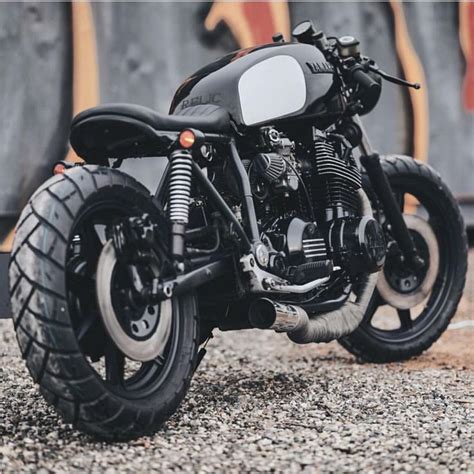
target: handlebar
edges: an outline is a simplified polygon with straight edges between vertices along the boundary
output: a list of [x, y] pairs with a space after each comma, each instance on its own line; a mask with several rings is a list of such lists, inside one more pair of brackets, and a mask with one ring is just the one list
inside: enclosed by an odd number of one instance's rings
[[[325, 56], [329, 61], [338, 64], [341, 59], [351, 58], [359, 62], [349, 70], [350, 79], [359, 84], [368, 92], [379, 92], [381, 88], [380, 84], [367, 74], [368, 70], [377, 74], [387, 81], [400, 85], [410, 87], [417, 89], [421, 88], [420, 84], [409, 82], [391, 75], [383, 71], [369, 58], [360, 55], [358, 46], [359, 44], [358, 40], [350, 36], [345, 36], [340, 38], [334, 37], [327, 38], [323, 31], [316, 31], [314, 26], [311, 20], [304, 20], [295, 26], [292, 32], [292, 36], [300, 43], [310, 44], [316, 46]], [[274, 41], [281, 42], [281, 36], [274, 37]]]
[[359, 86], [357, 93], [352, 99], [357, 99], [352, 106], [354, 110], [359, 114], [361, 110], [365, 111], [369, 111], [373, 109], [379, 100], [381, 92], [381, 82], [376, 80], [367, 73], [363, 65], [357, 63], [347, 70], [348, 81], [357, 83]]
[[379, 93], [381, 89], [380, 83], [376, 81], [366, 73], [361, 65], [357, 65], [351, 69], [350, 73], [352, 80], [360, 84], [367, 94]]

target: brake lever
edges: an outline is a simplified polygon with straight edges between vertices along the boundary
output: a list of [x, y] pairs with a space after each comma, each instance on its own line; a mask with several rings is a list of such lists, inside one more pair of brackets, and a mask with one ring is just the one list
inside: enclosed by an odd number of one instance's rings
[[418, 83], [411, 83], [400, 78], [391, 75], [385, 72], [376, 66], [372, 65], [368, 65], [368, 69], [378, 74], [383, 78], [388, 81], [398, 85], [409, 87], [413, 88], [417, 90], [421, 88], [421, 85]]

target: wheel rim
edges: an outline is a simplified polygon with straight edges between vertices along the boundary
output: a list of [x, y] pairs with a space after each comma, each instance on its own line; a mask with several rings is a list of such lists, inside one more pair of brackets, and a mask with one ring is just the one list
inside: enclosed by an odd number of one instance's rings
[[[432, 289], [423, 302], [415, 307], [405, 308], [395, 308], [387, 304], [376, 289], [374, 293], [360, 329], [373, 338], [385, 343], [395, 344], [408, 342], [417, 338], [430, 328], [436, 321], [449, 296], [452, 283], [450, 276], [455, 270], [454, 264], [452, 260], [452, 248], [448, 245], [449, 241], [448, 233], [449, 225], [448, 219], [436, 199], [437, 194], [423, 189], [416, 180], [404, 177], [399, 179], [394, 178], [391, 182], [393, 190], [401, 209], [405, 208], [408, 194], [412, 196], [417, 200], [416, 213], [428, 222], [436, 237], [439, 250], [439, 261], [437, 273]], [[398, 323], [398, 327], [387, 327], [387, 316], [391, 312], [390, 317]]]
[[[146, 362], [162, 356], [171, 331], [172, 309], [172, 301], [168, 299], [158, 304], [152, 306], [136, 300], [130, 287], [128, 271], [120, 267], [112, 240], [109, 240], [102, 249], [98, 264], [96, 282], [98, 304], [104, 325], [108, 334], [120, 351], [132, 360]], [[158, 265], [148, 265], [152, 271], [151, 278], [159, 278], [159, 273]], [[134, 266], [129, 268], [138, 274], [139, 270]]]
[[114, 391], [126, 398], [142, 398], [159, 389], [171, 370], [171, 366], [177, 355], [179, 327], [178, 306], [175, 301], [169, 302], [172, 307], [173, 317], [170, 322], [169, 335], [165, 347], [150, 361], [137, 361], [127, 357], [110, 336], [102, 320], [96, 296], [96, 270], [99, 257], [106, 242], [104, 228], [118, 219], [143, 213], [143, 206], [137, 209], [133, 203], [104, 200], [89, 207], [79, 215], [72, 229], [67, 264], [66, 284], [72, 325], [80, 348], [96, 375]]
[[404, 215], [405, 221], [420, 256], [424, 263], [420, 268], [410, 268], [398, 261], [397, 257], [387, 257], [386, 263], [379, 276], [377, 284], [377, 290], [384, 301], [391, 306], [403, 310], [409, 309], [423, 302], [430, 293], [436, 280], [439, 269], [439, 248], [436, 237], [427, 221], [415, 215]]

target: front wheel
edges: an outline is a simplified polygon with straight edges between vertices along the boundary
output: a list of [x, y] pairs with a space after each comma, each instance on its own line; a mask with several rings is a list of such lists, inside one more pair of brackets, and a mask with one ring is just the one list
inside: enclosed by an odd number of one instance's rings
[[378, 213], [385, 230], [388, 246], [387, 259], [375, 291], [364, 318], [357, 330], [339, 341], [344, 348], [364, 360], [374, 362], [389, 362], [406, 360], [420, 354], [431, 346], [446, 329], [456, 310], [464, 288], [467, 269], [467, 256], [468, 248], [466, 232], [460, 210], [452, 194], [437, 172], [427, 165], [407, 156], [392, 156], [382, 159], [382, 165], [400, 205], [418, 251], [424, 262], [424, 267], [415, 270], [401, 260], [398, 247], [390, 232], [390, 227], [384, 218], [382, 210]]
[[[10, 285], [14, 323], [18, 341], [27, 366], [45, 399], [52, 404], [63, 418], [81, 430], [104, 439], [127, 439], [153, 432], [174, 413], [185, 394], [194, 371], [199, 340], [197, 307], [193, 295], [167, 300], [155, 306], [146, 305], [134, 297], [132, 277], [139, 270], [142, 281], [161, 276], [168, 232], [162, 227], [163, 256], [154, 254], [148, 265], [139, 269], [122, 268], [112, 260], [110, 275], [97, 275], [98, 262], [107, 244], [105, 229], [119, 220], [147, 213], [156, 221], [166, 225], [145, 188], [132, 178], [116, 170], [94, 166], [83, 166], [50, 179], [36, 192], [22, 213], [17, 229], [10, 265]], [[109, 303], [108, 313], [104, 316], [96, 290], [101, 284]]]

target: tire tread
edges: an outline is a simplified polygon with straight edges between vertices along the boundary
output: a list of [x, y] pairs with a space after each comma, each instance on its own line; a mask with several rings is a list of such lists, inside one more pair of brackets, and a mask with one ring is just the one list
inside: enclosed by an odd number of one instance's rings
[[444, 183], [439, 173], [429, 165], [407, 156], [399, 155], [391, 155], [382, 158], [382, 165], [388, 177], [418, 174], [428, 181], [437, 184], [439, 191], [443, 193], [447, 199], [452, 214], [455, 218], [456, 226], [461, 232], [460, 239], [462, 243], [459, 252], [456, 280], [453, 284], [453, 290], [444, 310], [442, 319], [431, 327], [424, 337], [412, 343], [408, 343], [397, 349], [379, 346], [369, 343], [360, 329], [338, 341], [342, 346], [362, 361], [379, 363], [401, 361], [418, 356], [431, 347], [441, 336], [448, 326], [457, 309], [460, 300], [462, 296], [466, 280], [468, 256], [468, 243], [465, 225], [458, 205], [449, 189]]
[[[54, 252], [65, 256], [67, 247], [68, 237], [45, 213], [50, 211], [47, 203], [56, 202], [57, 222], [72, 222], [76, 214], [76, 209], [80, 208], [93, 193], [104, 187], [117, 187], [122, 192], [131, 192], [149, 195], [145, 188], [134, 179], [116, 170], [86, 165], [71, 170], [46, 182], [33, 196], [21, 214], [14, 242], [10, 265], [12, 310], [15, 328], [22, 355], [33, 378], [39, 385], [45, 400], [57, 410], [67, 422], [88, 433], [105, 440], [121, 440], [133, 438], [155, 431], [174, 413], [184, 397], [190, 383], [196, 362], [198, 343], [198, 315], [195, 303], [190, 303], [193, 313], [189, 323], [192, 330], [186, 351], [187, 359], [180, 358], [182, 378], [172, 381], [172, 393], [167, 394], [165, 402], [143, 408], [138, 402], [134, 408], [114, 394], [104, 390], [100, 380], [84, 362], [69, 320], [61, 311], [67, 303], [66, 295], [61, 290], [54, 290], [40, 281], [40, 267], [50, 269], [60, 276], [66, 272], [65, 264], [52, 256]], [[36, 306], [32, 303], [34, 297]]]

